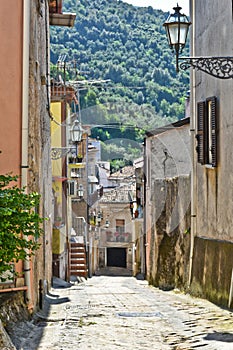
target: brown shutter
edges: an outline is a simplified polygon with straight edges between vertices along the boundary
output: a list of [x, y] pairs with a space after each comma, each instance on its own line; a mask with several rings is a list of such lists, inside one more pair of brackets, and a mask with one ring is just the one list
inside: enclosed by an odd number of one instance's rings
[[216, 104], [217, 100], [216, 97], [212, 97], [210, 98], [211, 102], [211, 137], [212, 145], [211, 149], [212, 157], [212, 166], [215, 167], [217, 166], [217, 115]]
[[196, 137], [197, 141], [197, 145], [196, 149], [197, 153], [197, 159], [198, 163], [205, 164], [206, 162], [206, 140], [205, 142], [206, 137], [205, 132], [206, 112], [206, 105], [205, 101], [202, 101], [197, 103], [197, 133]]

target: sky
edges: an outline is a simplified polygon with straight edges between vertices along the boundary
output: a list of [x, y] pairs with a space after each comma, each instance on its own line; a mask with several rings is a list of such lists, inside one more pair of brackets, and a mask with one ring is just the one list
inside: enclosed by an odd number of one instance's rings
[[125, 2], [136, 6], [140, 6], [144, 7], [151, 6], [155, 9], [160, 9], [164, 11], [164, 12], [168, 12], [168, 11], [173, 13], [173, 6], [174, 8], [177, 4], [178, 1], [179, 6], [182, 7], [181, 13], [185, 13], [187, 16], [189, 13], [189, 0], [122, 0]]

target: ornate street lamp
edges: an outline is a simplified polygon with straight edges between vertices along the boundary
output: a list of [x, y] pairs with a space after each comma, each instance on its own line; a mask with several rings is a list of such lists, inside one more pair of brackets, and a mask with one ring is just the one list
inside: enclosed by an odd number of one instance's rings
[[177, 7], [173, 8], [175, 12], [174, 14], [171, 14], [163, 25], [165, 27], [169, 45], [176, 55], [176, 70], [178, 73], [179, 69], [178, 61], [180, 60], [184, 61], [180, 63], [180, 68], [185, 70], [191, 67], [194, 69], [197, 69], [217, 78], [222, 79], [228, 79], [233, 78], [233, 57], [228, 56], [226, 57], [179, 57], [186, 43], [188, 31], [189, 27], [191, 23], [186, 15], [180, 13], [181, 8], [177, 3]]
[[82, 139], [83, 129], [80, 122], [76, 119], [73, 124], [70, 131], [71, 133], [71, 141], [75, 143], [76, 147], [76, 158], [78, 154], [78, 143], [81, 142]]
[[81, 124], [78, 120], [75, 120], [71, 128], [71, 138], [72, 142], [77, 142], [77, 143], [81, 141], [82, 137], [83, 131]]
[[78, 188], [78, 196], [81, 200], [82, 199], [84, 195], [84, 191], [83, 186], [81, 183]]
[[100, 228], [100, 226], [102, 219], [102, 213], [99, 211], [97, 215], [97, 224]]
[[175, 52], [176, 56], [176, 69], [177, 73], [179, 71], [178, 62], [179, 54], [183, 52], [182, 51], [186, 43], [189, 27], [191, 23], [186, 15], [180, 13], [181, 8], [177, 3], [177, 7], [174, 7], [174, 14], [170, 14], [167, 20], [163, 25], [165, 27], [168, 41], [170, 48]]
[[105, 227], [105, 228], [109, 228], [110, 224], [109, 220], [107, 219], [106, 218]]

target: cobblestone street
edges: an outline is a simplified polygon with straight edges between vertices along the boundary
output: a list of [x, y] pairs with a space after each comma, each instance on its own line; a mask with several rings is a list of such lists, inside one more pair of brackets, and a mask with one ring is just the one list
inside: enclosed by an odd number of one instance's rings
[[156, 349], [161, 350], [165, 349], [182, 350], [186, 349], [225, 350], [233, 350], [233, 314], [214, 305], [204, 300], [198, 299], [173, 291], [165, 292], [153, 287], [148, 286], [147, 282], [130, 277], [96, 276], [82, 283], [76, 284], [69, 288], [53, 288], [48, 298], [48, 307], [47, 314], [37, 314], [38, 318], [32, 322], [22, 325], [22, 329], [18, 328], [16, 337], [14, 341], [18, 349], [27, 350], [56, 350], [93, 349], [97, 350], [106, 349]]

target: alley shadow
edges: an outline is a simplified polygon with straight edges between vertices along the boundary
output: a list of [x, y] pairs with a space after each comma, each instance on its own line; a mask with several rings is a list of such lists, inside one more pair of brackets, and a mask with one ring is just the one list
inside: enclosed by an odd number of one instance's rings
[[216, 341], [222, 342], [233, 343], [233, 333], [223, 332], [215, 332], [207, 334], [204, 338], [205, 340]]
[[[60, 297], [60, 295], [58, 294], [54, 294], [49, 291], [48, 291], [44, 298], [44, 305], [43, 310], [48, 310], [50, 305], [61, 304], [69, 302], [71, 300], [67, 297]], [[52, 288], [57, 290], [71, 288], [73, 284], [56, 277], [53, 277], [52, 282]], [[48, 313], [47, 311], [47, 315], [48, 317]]]
[[74, 285], [73, 284], [68, 282], [56, 277], [53, 277], [52, 281], [52, 285], [53, 289], [62, 289], [70, 288]]
[[53, 296], [47, 294], [45, 297], [45, 302], [46, 302], [50, 305], [61, 304], [69, 302], [71, 300], [67, 297], [63, 297], [61, 298], [58, 296], [53, 297]]
[[[47, 292], [44, 296], [41, 301], [41, 308], [31, 317], [29, 313], [23, 318], [22, 318], [9, 327], [7, 327], [7, 331], [10, 337], [11, 341], [17, 350], [24, 349], [37, 350], [40, 345], [41, 340], [44, 335], [45, 328], [50, 324], [54, 324], [54, 325], [62, 323], [65, 321], [65, 312], [59, 312], [56, 316], [56, 312], [51, 314], [51, 308], [55, 305], [60, 305], [63, 309], [66, 303], [70, 302], [70, 298], [62, 295], [62, 290], [69, 288], [74, 285], [58, 278], [54, 277], [52, 283], [52, 290]], [[58, 306], [58, 312], [61, 307]]]

